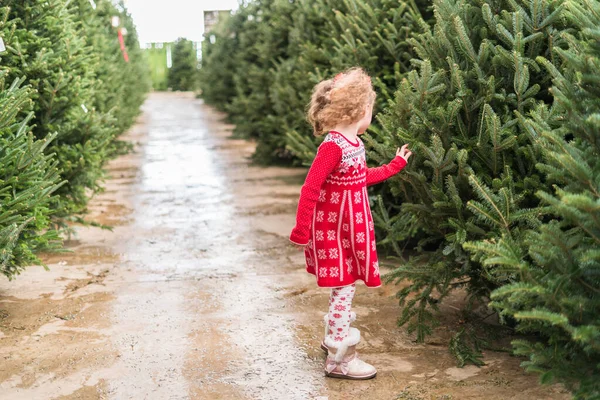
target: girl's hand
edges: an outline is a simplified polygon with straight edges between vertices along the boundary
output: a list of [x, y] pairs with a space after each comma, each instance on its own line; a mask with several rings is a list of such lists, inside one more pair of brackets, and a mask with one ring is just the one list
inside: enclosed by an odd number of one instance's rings
[[307, 245], [293, 244], [294, 247], [299, 251], [304, 251], [306, 246]]
[[397, 148], [396, 156], [400, 156], [401, 157], [407, 162], [408, 162], [408, 160], [412, 154], [412, 152], [407, 148], [408, 144], [406, 144], [402, 146], [402, 148]]

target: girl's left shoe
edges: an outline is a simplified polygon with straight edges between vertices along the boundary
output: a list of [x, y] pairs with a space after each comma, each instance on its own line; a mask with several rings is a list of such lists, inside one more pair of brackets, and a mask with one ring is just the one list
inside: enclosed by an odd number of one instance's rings
[[377, 373], [376, 369], [371, 365], [359, 359], [356, 347], [360, 340], [360, 332], [355, 328], [350, 328], [349, 336], [340, 342], [335, 342], [329, 336], [325, 340], [325, 344], [328, 349], [328, 353], [324, 368], [326, 376], [334, 378], [360, 380], [364, 380], [374, 378]]

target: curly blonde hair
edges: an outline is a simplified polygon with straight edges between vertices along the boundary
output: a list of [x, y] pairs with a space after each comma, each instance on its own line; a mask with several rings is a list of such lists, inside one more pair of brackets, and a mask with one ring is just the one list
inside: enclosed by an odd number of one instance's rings
[[364, 116], [366, 107], [370, 105], [375, 101], [376, 95], [369, 76], [362, 68], [354, 67], [339, 74], [334, 78], [322, 81], [314, 87], [307, 115], [308, 122], [313, 126], [315, 135], [322, 135], [337, 125], [342, 124], [351, 124], [357, 122]]

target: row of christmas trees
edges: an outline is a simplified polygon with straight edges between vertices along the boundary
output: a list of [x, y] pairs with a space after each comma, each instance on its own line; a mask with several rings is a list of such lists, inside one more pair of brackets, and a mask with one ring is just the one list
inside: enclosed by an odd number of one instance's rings
[[[484, 300], [508, 327], [534, 335], [534, 339], [513, 341], [515, 353], [528, 357], [527, 370], [539, 372], [543, 382], [563, 381], [581, 399], [600, 398], [600, 74], [600, 3], [596, 0], [435, 0], [431, 2], [420, 0], [253, 0], [215, 27], [204, 43], [200, 82], [205, 101], [228, 113], [239, 135], [258, 139], [255, 160], [270, 163], [310, 162], [318, 144], [303, 116], [312, 86], [318, 81], [351, 66], [361, 65], [373, 76], [379, 93], [376, 122], [365, 136], [370, 160], [375, 164], [388, 161], [402, 143], [409, 143], [414, 155], [408, 168], [372, 193], [379, 243], [399, 260], [387, 281], [409, 281], [397, 294], [403, 309], [400, 320], [423, 341], [437, 323], [435, 311], [452, 290], [463, 287], [468, 295], [467, 307]], [[478, 340], [470, 348], [465, 329], [458, 331], [450, 345], [462, 362], [481, 363]]]
[[10, 279], [20, 272], [23, 266], [40, 262], [35, 253], [61, 248], [61, 233], [70, 230], [69, 221], [82, 221], [81, 216], [91, 195], [102, 190], [103, 167], [109, 159], [128, 150], [130, 146], [117, 139], [119, 135], [132, 125], [149, 86], [146, 69], [132, 21], [122, 4], [115, 5], [109, 0], [9, 0], [0, 2], [0, 272]]

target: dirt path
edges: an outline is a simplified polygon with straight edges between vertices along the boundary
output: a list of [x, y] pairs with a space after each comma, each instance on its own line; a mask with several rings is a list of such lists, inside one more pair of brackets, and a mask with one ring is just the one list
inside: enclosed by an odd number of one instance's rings
[[45, 256], [51, 271], [32, 266], [14, 282], [0, 281], [0, 399], [10, 399], [498, 399], [569, 399], [561, 386], [539, 388], [536, 377], [523, 374], [518, 360], [503, 353], [486, 353], [486, 366], [458, 369], [447, 350], [445, 328], [440, 328], [427, 344], [417, 344], [395, 323], [398, 313], [393, 287], [368, 291], [360, 285], [354, 308], [358, 315], [356, 325], [362, 332], [361, 355], [380, 369], [377, 379], [359, 382], [324, 379], [321, 369], [325, 357], [319, 346], [328, 292], [315, 286], [313, 278], [304, 272], [302, 255], [290, 246], [286, 238], [292, 226], [297, 198], [305, 170], [249, 166], [248, 157], [254, 149], [249, 142], [229, 139], [231, 127], [220, 122], [221, 116], [187, 94], [154, 94], [147, 100], [140, 123], [124, 137], [136, 143], [136, 152], [110, 162], [106, 191], [92, 200], [89, 219], [115, 226], [114, 232], [85, 227], [67, 244], [72, 253]]

